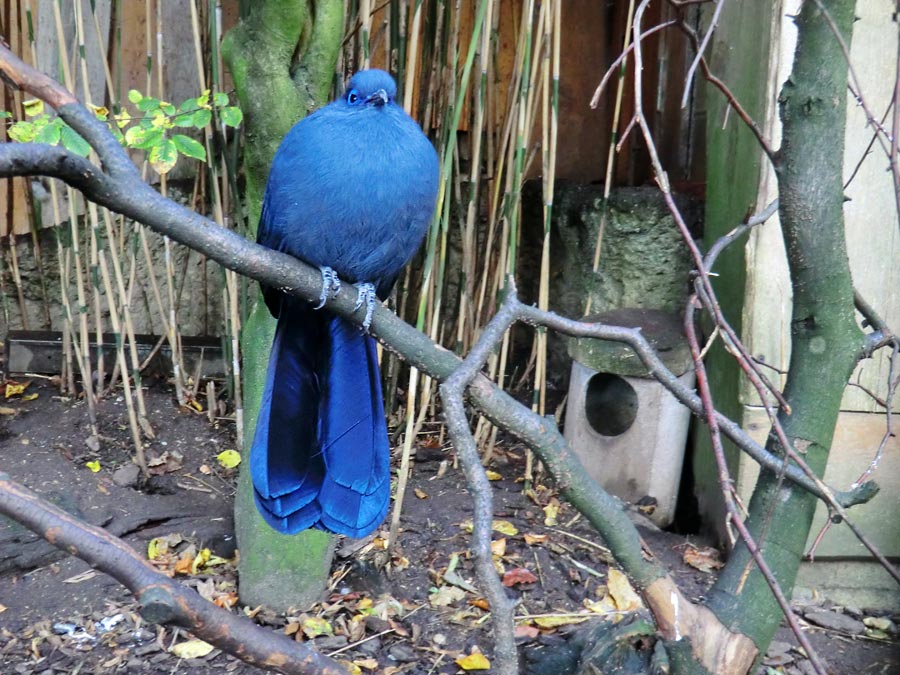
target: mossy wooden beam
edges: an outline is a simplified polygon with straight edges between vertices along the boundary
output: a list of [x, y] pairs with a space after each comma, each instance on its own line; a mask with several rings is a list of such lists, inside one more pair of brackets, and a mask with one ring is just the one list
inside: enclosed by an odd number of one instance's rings
[[[260, 213], [262, 197], [271, 161], [282, 138], [297, 121], [326, 102], [341, 42], [343, 23], [343, 3], [339, 0], [300, 1], [294, 0], [267, 0], [244, 3], [240, 22], [225, 37], [221, 50], [232, 75], [244, 116], [244, 141], [243, 164], [246, 181], [245, 202], [249, 219], [249, 230], [254, 236]], [[243, 462], [235, 508], [235, 522], [240, 554], [240, 597], [246, 605], [264, 605], [277, 610], [304, 607], [316, 601], [324, 589], [333, 550], [332, 536], [319, 531], [309, 531], [293, 536], [281, 535], [270, 528], [256, 512], [249, 473], [249, 462]], [[251, 447], [275, 324], [263, 303], [256, 300], [244, 325], [241, 342], [243, 361], [245, 419], [244, 451]]]
[[[856, 364], [865, 337], [854, 319], [853, 290], [844, 232], [842, 175], [848, 63], [820, 7], [824, 6], [848, 44], [852, 35], [854, 0], [807, 0], [796, 18], [798, 41], [792, 72], [779, 97], [784, 136], [776, 167], [779, 185], [780, 216], [793, 290], [793, 312], [791, 324], [791, 360], [784, 394], [794, 414], [778, 413], [788, 440], [821, 477], [824, 471], [845, 387]], [[763, 470], [749, 507], [749, 526], [754, 537], [763, 541], [762, 551], [786, 595], [791, 595], [814, 513], [815, 499], [792, 488], [772, 472]], [[731, 630], [745, 634], [764, 650], [781, 621], [780, 609], [743, 545], [738, 544], [710, 595], [709, 606]], [[776, 441], [769, 441], [770, 450], [782, 452]]]

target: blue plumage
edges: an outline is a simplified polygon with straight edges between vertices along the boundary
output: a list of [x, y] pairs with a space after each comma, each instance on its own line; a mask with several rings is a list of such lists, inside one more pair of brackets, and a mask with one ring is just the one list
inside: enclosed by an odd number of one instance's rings
[[[391, 75], [379, 70], [359, 71], [350, 81], [345, 95], [297, 123], [285, 137], [277, 151], [270, 170], [258, 232], [258, 242], [322, 268], [330, 267], [343, 282], [373, 284], [379, 298], [387, 297], [399, 273], [421, 244], [434, 210], [439, 170], [435, 151], [418, 126], [395, 101], [396, 87]], [[257, 506], [264, 519], [279, 532], [294, 533], [313, 527], [360, 538], [378, 527], [386, 515], [389, 501], [389, 450], [375, 341], [348, 321], [270, 288], [264, 288], [266, 303], [278, 321], [251, 456], [251, 472]]]

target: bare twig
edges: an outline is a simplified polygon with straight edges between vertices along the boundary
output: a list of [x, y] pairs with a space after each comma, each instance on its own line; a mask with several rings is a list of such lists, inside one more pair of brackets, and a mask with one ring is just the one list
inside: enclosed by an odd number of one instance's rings
[[491, 538], [493, 515], [491, 486], [486, 474], [467, 420], [463, 400], [464, 393], [516, 317], [516, 294], [514, 281], [510, 277], [507, 287], [507, 300], [482, 332], [476, 344], [457, 369], [440, 385], [441, 399], [448, 428], [474, 500], [472, 547], [475, 555], [476, 570], [480, 584], [490, 606], [495, 643], [494, 653], [498, 672], [507, 675], [519, 673], [515, 641], [513, 615], [515, 604], [508, 597], [496, 573], [491, 548]]

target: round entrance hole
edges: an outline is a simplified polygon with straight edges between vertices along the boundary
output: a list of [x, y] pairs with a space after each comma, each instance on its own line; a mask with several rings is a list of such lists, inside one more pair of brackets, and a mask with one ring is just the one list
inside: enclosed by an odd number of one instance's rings
[[585, 402], [585, 413], [590, 426], [598, 433], [605, 436], [617, 436], [626, 432], [634, 423], [638, 410], [638, 397], [633, 387], [624, 378], [608, 373], [597, 373], [591, 377], [588, 383]]

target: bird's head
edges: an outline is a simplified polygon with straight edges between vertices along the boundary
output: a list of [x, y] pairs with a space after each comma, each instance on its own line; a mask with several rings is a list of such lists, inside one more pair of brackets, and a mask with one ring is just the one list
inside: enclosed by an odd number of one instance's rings
[[396, 83], [390, 74], [382, 70], [376, 69], [358, 71], [351, 79], [343, 99], [349, 106], [358, 107], [382, 107], [394, 101], [396, 94]]

